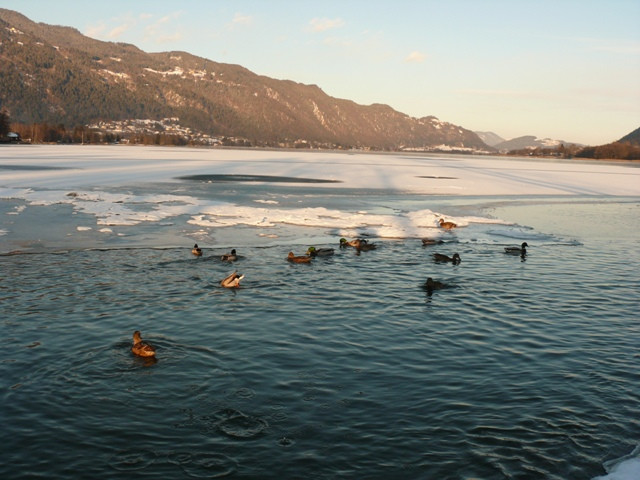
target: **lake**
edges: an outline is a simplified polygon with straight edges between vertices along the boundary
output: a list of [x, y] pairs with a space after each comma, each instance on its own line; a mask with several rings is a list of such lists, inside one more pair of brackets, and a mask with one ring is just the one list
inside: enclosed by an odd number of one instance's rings
[[[455, 195], [385, 189], [235, 177], [123, 179], [98, 188], [80, 183], [64, 185], [62, 170], [39, 170], [31, 186], [11, 176], [19, 162], [3, 159], [8, 175], [0, 178], [0, 186], [12, 192], [1, 197], [0, 283], [2, 422], [0, 476], [4, 478], [253, 478], [544, 479], [595, 478], [623, 465], [637, 467], [640, 455], [640, 327], [637, 314], [640, 304], [640, 195], [585, 194]], [[155, 361], [136, 357], [130, 351], [134, 329], [158, 349]], [[314, 258], [309, 265], [287, 262], [288, 251], [302, 256], [310, 246], [335, 249], [332, 256]], [[337, 246], [341, 237], [365, 237], [378, 248], [363, 252]], [[233, 270], [245, 275], [239, 289], [223, 289], [218, 282]], [[434, 262], [433, 253], [460, 254], [460, 264]], [[458, 221], [459, 227], [446, 233], [437, 227], [438, 217]], [[505, 246], [528, 244], [526, 256], [505, 254]], [[443, 289], [428, 292], [422, 287], [428, 276], [445, 284]], [[288, 168], [279, 177], [325, 178]], [[234, 247], [241, 257], [231, 265], [219, 257]], [[33, 167], [51, 167], [50, 158], [24, 162]], [[230, 170], [200, 168], [212, 175], [231, 175]], [[195, 241], [205, 250], [201, 258], [190, 254]], [[443, 242], [423, 247], [424, 237]], [[185, 168], [185, 175], [203, 174]]]

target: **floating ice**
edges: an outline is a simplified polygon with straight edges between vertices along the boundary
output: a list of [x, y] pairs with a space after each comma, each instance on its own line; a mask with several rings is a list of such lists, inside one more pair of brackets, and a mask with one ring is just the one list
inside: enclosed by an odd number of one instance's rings
[[607, 475], [595, 477], [593, 480], [636, 480], [640, 479], [640, 444], [630, 454], [611, 461], [605, 462], [604, 467], [607, 472]]

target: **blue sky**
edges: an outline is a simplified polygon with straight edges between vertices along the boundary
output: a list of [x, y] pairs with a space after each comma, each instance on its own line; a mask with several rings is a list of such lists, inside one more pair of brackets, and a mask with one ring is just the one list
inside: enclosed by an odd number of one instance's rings
[[81, 33], [101, 40], [131, 43], [148, 52], [181, 50], [219, 62], [239, 64], [260, 75], [317, 85], [330, 95], [364, 104], [383, 103], [417, 118], [430, 115], [475, 131], [492, 131], [507, 139], [526, 134], [594, 145], [611, 142], [640, 127], [640, 1], [636, 0], [438, 0], [269, 0], [150, 1], [144, 0], [89, 2], [62, 0], [0, 1], [0, 7], [16, 10], [34, 21], [76, 27]]

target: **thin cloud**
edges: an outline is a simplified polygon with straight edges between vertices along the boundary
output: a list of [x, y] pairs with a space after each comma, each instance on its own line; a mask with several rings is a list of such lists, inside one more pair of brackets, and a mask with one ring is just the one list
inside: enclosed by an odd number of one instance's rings
[[241, 13], [236, 13], [232, 21], [233, 25], [251, 25], [253, 22], [253, 17], [248, 15], [245, 15]]
[[412, 51], [404, 60], [405, 63], [423, 63], [426, 59], [426, 55], [418, 51]]
[[341, 18], [330, 19], [326, 18], [313, 18], [309, 23], [309, 29], [313, 32], [322, 32], [339, 28], [343, 27], [345, 24], [344, 20]]
[[85, 28], [84, 34], [89, 37], [94, 38], [98, 38], [102, 37], [103, 33], [106, 29], [106, 25], [102, 22], [101, 23], [90, 25]]
[[106, 37], [110, 39], [116, 39], [120, 37], [126, 32], [132, 28], [132, 24], [128, 23], [127, 23], [117, 26], [110, 30]]
[[182, 15], [183, 11], [175, 11], [160, 18], [153, 23], [145, 27], [144, 32], [145, 40], [154, 42], [160, 44], [173, 42], [182, 39], [182, 34], [178, 31], [169, 31], [171, 30], [177, 30], [170, 25], [176, 19]]
[[640, 43], [626, 42], [619, 42], [615, 43], [611, 43], [601, 43], [593, 46], [592, 49], [597, 51], [620, 54], [627, 55], [640, 55]]

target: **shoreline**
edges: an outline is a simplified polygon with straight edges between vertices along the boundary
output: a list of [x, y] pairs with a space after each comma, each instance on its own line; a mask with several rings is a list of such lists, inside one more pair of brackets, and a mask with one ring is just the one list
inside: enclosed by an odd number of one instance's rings
[[278, 147], [217, 146], [197, 145], [156, 145], [134, 144], [82, 144], [36, 143], [27, 142], [23, 143], [12, 143], [0, 144], [0, 149], [4, 147], [19, 146], [75, 147], [94, 147], [103, 148], [116, 147], [153, 148], [184, 149], [196, 149], [218, 151], [230, 150], [245, 151], [283, 152], [290, 153], [319, 153], [385, 155], [442, 156], [482, 158], [491, 157], [518, 160], [517, 159], [555, 162], [566, 162], [571, 164], [583, 162], [588, 163], [602, 163], [607, 164], [616, 163], [633, 166], [640, 167], [640, 159], [636, 160], [609, 158], [598, 159], [585, 157], [576, 157], [568, 158], [545, 155], [521, 155], [492, 152], [432, 151], [391, 151], [356, 149], [349, 150], [335, 149], [302, 149]]

